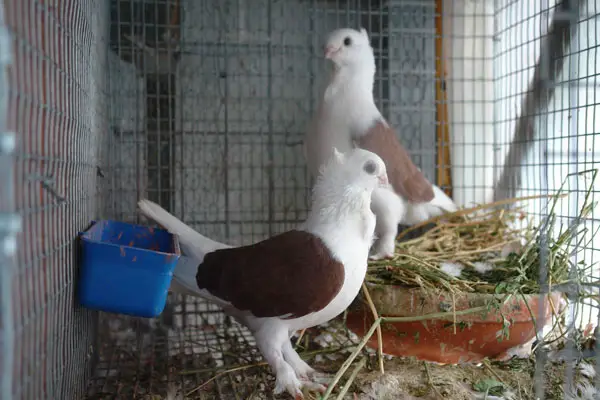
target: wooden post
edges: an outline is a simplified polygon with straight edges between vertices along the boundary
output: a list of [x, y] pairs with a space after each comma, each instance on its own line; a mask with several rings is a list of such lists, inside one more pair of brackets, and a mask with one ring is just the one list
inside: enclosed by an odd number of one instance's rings
[[436, 176], [437, 184], [448, 196], [452, 197], [451, 165], [450, 154], [450, 142], [447, 99], [446, 84], [446, 72], [444, 58], [444, 52], [449, 50], [443, 48], [443, 0], [436, 0], [436, 15], [435, 19], [436, 31], [435, 49], [436, 59], [436, 123], [437, 121], [436, 130], [437, 155]]

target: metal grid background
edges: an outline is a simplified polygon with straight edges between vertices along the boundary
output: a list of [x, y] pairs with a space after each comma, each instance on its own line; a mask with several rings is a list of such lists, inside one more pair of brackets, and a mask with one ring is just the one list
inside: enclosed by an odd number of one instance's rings
[[[111, 165], [118, 179], [112, 184], [111, 213], [125, 220], [136, 219], [135, 201], [142, 192], [165, 205], [195, 228], [199, 227], [211, 237], [236, 243], [247, 243], [285, 229], [303, 220], [307, 206], [307, 179], [301, 148], [303, 134], [323, 84], [323, 65], [320, 55], [323, 35], [338, 26], [362, 24], [369, 29], [380, 60], [376, 91], [379, 104], [385, 109], [393, 109], [392, 119], [406, 134], [405, 139], [418, 161], [423, 157], [428, 175], [434, 177], [435, 102], [434, 83], [435, 66], [433, 21], [434, 3], [376, 2], [361, 6], [359, 2], [291, 2], [260, 0], [252, 4], [242, 1], [209, 2], [205, 1], [181, 2], [181, 23], [174, 16], [174, 2], [151, 1], [143, 11], [137, 2], [113, 2], [112, 44], [114, 52], [110, 53], [113, 140]], [[408, 53], [404, 58], [388, 66], [388, 45], [396, 41]], [[145, 46], [144, 57], [138, 55], [141, 46]], [[393, 85], [387, 85], [393, 73]]]
[[[21, 222], [15, 266], [3, 265], [2, 285], [10, 285], [10, 304], [3, 304], [2, 315], [8, 317], [12, 311], [12, 324], [2, 326], [3, 351], [1, 358], [14, 361], [2, 373], [3, 383], [12, 384], [11, 392], [3, 399], [82, 398], [90, 375], [92, 350], [95, 337], [95, 315], [78, 306], [75, 296], [75, 284], [78, 271], [76, 237], [97, 215], [96, 177], [101, 137], [108, 128], [108, 116], [106, 112], [106, 72], [108, 12], [102, 1], [64, 1], [51, 3], [35, 1], [4, 1], [7, 29], [12, 36], [12, 61], [8, 69], [8, 91], [8, 128], [17, 133], [18, 147], [15, 154], [14, 173], [3, 168], [2, 173], [14, 175], [16, 186], [13, 194], [4, 190], [6, 181], [2, 182], [2, 195], [13, 196]], [[4, 60], [10, 50], [4, 45], [2, 49]]]
[[[558, 1], [550, 0], [528, 4], [509, 1], [496, 2], [495, 13], [494, 77], [494, 145], [498, 150], [494, 155], [496, 184], [494, 197], [500, 198], [558, 191], [569, 174], [579, 173], [598, 167], [600, 159], [595, 139], [600, 132], [600, 110], [598, 53], [599, 43], [600, 1]], [[555, 212], [561, 226], [556, 226], [555, 233], [575, 221], [584, 203], [587, 190], [592, 188], [592, 201], [598, 201], [598, 182], [591, 183], [591, 174], [571, 177], [566, 181], [570, 195], [558, 202]], [[572, 256], [573, 266], [582, 261], [589, 265], [597, 264], [600, 236], [596, 235], [600, 213], [597, 206], [591, 218], [583, 223], [588, 231], [577, 235], [578, 242], [586, 245]], [[583, 329], [590, 323], [597, 326], [599, 316], [597, 302], [570, 298], [575, 301], [571, 303], [566, 321]], [[536, 397], [543, 398], [545, 384], [543, 374], [546, 363], [546, 354], [540, 351], [536, 354], [535, 389]], [[529, 203], [527, 211], [539, 221], [548, 215], [548, 199]], [[565, 372], [565, 393], [572, 393], [573, 369], [570, 365]], [[540, 282], [548, 284], [543, 267], [540, 271]], [[600, 272], [596, 266], [590, 271], [595, 281]], [[595, 385], [597, 392], [600, 382], [596, 376]], [[569, 342], [567, 351], [574, 350]], [[595, 370], [600, 371], [598, 361]]]
[[0, 232], [0, 397], [5, 398], [10, 398], [12, 391], [12, 374], [8, 373], [13, 364], [13, 356], [12, 351], [15, 338], [14, 331], [10, 329], [13, 325], [12, 310], [12, 279], [14, 268], [13, 259], [16, 248], [16, 236], [19, 226], [19, 219], [16, 213], [13, 195], [14, 191], [13, 168], [13, 161], [12, 157], [16, 147], [16, 135], [9, 130], [6, 118], [8, 99], [8, 91], [6, 70], [11, 62], [11, 52], [10, 37], [5, 26], [4, 8], [0, 7], [0, 175]]
[[[139, 320], [102, 315], [98, 327], [96, 315], [78, 307], [74, 298], [77, 253], [73, 238], [95, 218], [107, 217], [136, 222], [136, 199], [152, 198], [198, 230], [218, 240], [236, 244], [248, 243], [290, 228], [305, 217], [309, 184], [300, 144], [326, 75], [320, 49], [324, 34], [337, 27], [362, 25], [369, 30], [379, 63], [374, 96], [427, 176], [436, 179], [436, 128], [450, 126], [453, 194], [460, 204], [557, 189], [566, 174], [598, 166], [594, 138], [600, 131], [598, 88], [598, 0], [567, 2], [513, 0], [444, 2], [444, 21], [452, 22], [445, 32], [442, 58], [447, 69], [442, 82], [436, 75], [436, 1], [333, 1], [229, 0], [219, 1], [114, 0], [110, 2], [65, 0], [54, 2], [4, 0], [7, 28], [13, 39], [8, 90], [0, 85], [0, 107], [8, 99], [7, 124], [0, 117], [0, 140], [9, 130], [17, 133], [20, 142], [14, 158], [0, 147], [0, 174], [12, 174], [2, 163], [14, 160], [16, 195], [0, 190], [0, 218], [10, 213], [13, 200], [22, 225], [14, 267], [10, 255], [0, 254], [1, 292], [2, 398], [82, 398], [87, 384], [90, 398], [136, 398], [151, 394], [166, 395], [167, 381], [188, 391], [211, 378], [214, 366], [244, 364], [260, 360], [247, 333], [212, 307], [193, 299], [173, 297], [161, 320]], [[216, 379], [200, 391], [210, 398], [245, 398], [273, 380], [265, 371], [250, 369]], [[560, 204], [560, 216], [573, 219], [583, 198], [572, 196]], [[537, 104], [528, 104], [532, 78], [540, 67], [541, 94]], [[595, 263], [600, 245], [595, 238], [580, 257]], [[578, 315], [582, 324], [598, 318], [591, 308]], [[579, 178], [570, 185], [574, 193], [584, 193], [587, 184]], [[544, 202], [533, 203], [529, 211], [543, 217]], [[447, 100], [436, 99], [436, 84], [446, 87]], [[531, 136], [519, 137], [519, 121], [525, 121]], [[448, 119], [440, 116], [440, 100], [448, 105]], [[11, 52], [0, 40], [0, 61]], [[0, 241], [5, 239], [7, 223], [0, 220]], [[598, 226], [596, 217], [589, 222], [592, 232]]]

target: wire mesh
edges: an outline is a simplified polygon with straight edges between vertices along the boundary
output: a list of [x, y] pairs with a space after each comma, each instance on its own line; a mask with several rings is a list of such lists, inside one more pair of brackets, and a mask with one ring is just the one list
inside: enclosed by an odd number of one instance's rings
[[12, 388], [5, 398], [19, 399], [48, 398], [82, 398], [90, 375], [96, 315], [80, 307], [75, 299], [75, 284], [78, 271], [76, 237], [96, 216], [96, 181], [99, 141], [108, 120], [106, 112], [105, 65], [107, 46], [107, 10], [101, 1], [63, 1], [54, 3], [34, 1], [8, 1], [4, 3], [7, 29], [12, 37], [13, 60], [8, 69], [8, 128], [18, 134], [14, 174], [3, 168], [2, 174], [11, 173], [16, 181], [14, 200], [22, 221], [15, 268], [3, 267], [8, 281], [3, 280], [3, 285], [11, 285], [11, 304], [3, 303], [2, 316], [13, 316], [12, 324], [4, 327], [3, 337], [11, 347], [3, 357], [12, 357], [13, 365], [2, 375], [4, 380], [12, 378]]
[[[554, 234], [568, 226], [577, 223], [582, 208], [585, 204], [587, 191], [591, 189], [591, 201], [597, 198], [598, 183], [590, 181], [591, 174], [581, 174], [598, 166], [599, 160], [594, 138], [600, 131], [600, 112], [598, 92], [598, 27], [600, 4], [596, 1], [545, 1], [526, 5], [513, 2], [496, 2], [495, 99], [495, 140], [499, 150], [496, 154], [496, 163], [504, 168], [498, 175], [497, 195], [501, 198], [513, 195], [526, 195], [557, 191], [566, 179], [569, 196], [558, 202], [555, 212], [561, 226], [556, 228]], [[573, 272], [583, 265], [594, 265], [597, 261], [598, 242], [597, 229], [598, 212], [597, 207], [583, 225], [586, 230], [577, 235], [578, 248], [572, 255]], [[569, 293], [571, 302], [566, 320], [582, 331], [598, 325], [597, 301], [577, 298], [578, 293]], [[544, 376], [547, 358], [545, 352], [541, 351], [536, 356], [536, 395], [543, 397], [546, 383]], [[548, 200], [530, 203], [527, 212], [537, 216], [537, 222], [548, 216]], [[569, 394], [581, 392], [581, 386], [573, 390], [574, 364], [566, 369], [564, 393]], [[543, 267], [540, 271], [540, 282], [549, 287], [547, 272]], [[567, 349], [578, 355], [577, 343], [573, 340], [568, 343]], [[588, 273], [594, 281], [600, 272], [595, 266]], [[574, 339], [576, 331], [572, 330], [570, 334]]]
[[10, 37], [6, 29], [4, 17], [4, 9], [0, 3], [0, 185], [1, 189], [0, 194], [0, 397], [5, 398], [10, 398], [12, 391], [12, 375], [13, 355], [12, 351], [15, 339], [13, 328], [13, 318], [11, 310], [12, 291], [11, 284], [14, 271], [14, 253], [16, 249], [16, 235], [20, 226], [20, 220], [16, 212], [13, 195], [14, 195], [13, 167], [14, 163], [13, 154], [16, 147], [16, 135], [8, 129], [8, 125], [6, 119], [8, 99], [7, 80], [6, 71], [12, 60]]
[[[1, 253], [2, 392], [17, 398], [82, 398], [86, 382], [88, 398], [141, 398], [187, 392], [191, 398], [269, 398], [274, 378], [262, 366], [250, 333], [201, 300], [173, 295], [160, 319], [145, 320], [102, 314], [96, 327], [96, 315], [75, 305], [76, 255], [75, 238], [95, 217], [107, 217], [137, 223], [136, 201], [143, 196], [157, 202], [194, 228], [216, 240], [245, 245], [291, 228], [305, 217], [310, 183], [300, 145], [327, 76], [321, 54], [324, 35], [335, 28], [364, 26], [369, 32], [377, 61], [375, 100], [428, 178], [451, 191], [456, 202], [461, 205], [558, 190], [566, 174], [597, 168], [596, 135], [600, 132], [598, 91], [599, 1], [542, 0], [448, 1], [252, 0], [111, 0], [110, 8], [101, 1], [53, 2], [5, 0], [6, 23], [13, 38], [13, 60], [9, 70], [7, 129], [0, 123], [0, 141], [8, 130], [17, 132], [15, 205], [23, 221], [15, 265]], [[558, 216], [566, 223], [575, 221], [590, 183], [580, 176], [569, 179], [570, 196], [559, 203]], [[599, 254], [597, 211], [581, 236], [582, 251], [573, 255], [573, 262], [596, 263]], [[591, 299], [572, 309], [570, 318], [580, 327], [596, 324], [599, 317]], [[547, 215], [547, 200], [530, 202], [527, 211], [539, 221]], [[10, 191], [0, 191], [0, 219], [12, 212]], [[0, 185], [10, 172], [11, 158], [0, 150]], [[537, 397], [542, 398], [544, 355], [539, 353]], [[3, 218], [0, 222], [0, 242], [11, 235]], [[7, 52], [0, 41], [0, 59]], [[0, 112], [4, 92], [0, 85]], [[218, 374], [235, 367], [234, 373]]]

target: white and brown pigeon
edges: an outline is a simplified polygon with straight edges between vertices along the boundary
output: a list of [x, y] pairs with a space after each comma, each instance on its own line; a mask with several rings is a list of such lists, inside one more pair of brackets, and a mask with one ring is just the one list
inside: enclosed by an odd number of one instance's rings
[[306, 133], [304, 144], [305, 157], [311, 174], [315, 176], [333, 146], [343, 153], [355, 147], [366, 149], [378, 154], [385, 161], [390, 185], [386, 188], [376, 189], [373, 194], [372, 208], [377, 218], [376, 234], [378, 239], [372, 250], [371, 259], [389, 258], [394, 255], [396, 234], [399, 224], [413, 225], [443, 213], [457, 211], [455, 203], [439, 188], [429, 182], [420, 170], [412, 161], [409, 154], [400, 143], [393, 128], [389, 125], [376, 106], [373, 96], [373, 87], [376, 68], [374, 54], [366, 31], [345, 28], [330, 32], [325, 45], [325, 57], [333, 63], [333, 71], [314, 118]]
[[179, 263], [174, 272], [171, 290], [204, 298], [222, 307], [225, 312], [250, 329], [256, 339], [257, 347], [276, 375], [275, 394], [287, 391], [298, 400], [303, 398], [301, 389], [324, 391], [325, 387], [317, 382], [315, 372], [295, 351], [289, 339], [294, 332], [327, 322], [342, 313], [351, 303], [359, 292], [366, 273], [369, 249], [372, 244], [376, 221], [370, 207], [372, 193], [375, 188], [388, 184], [385, 164], [379, 156], [366, 150], [358, 149], [342, 154], [333, 148], [333, 155], [322, 167], [313, 190], [312, 206], [306, 221], [297, 228], [251, 245], [232, 247], [209, 239], [189, 227], [155, 203], [145, 200], [139, 202], [140, 212], [177, 236], [184, 254], [195, 259], [196, 263]]

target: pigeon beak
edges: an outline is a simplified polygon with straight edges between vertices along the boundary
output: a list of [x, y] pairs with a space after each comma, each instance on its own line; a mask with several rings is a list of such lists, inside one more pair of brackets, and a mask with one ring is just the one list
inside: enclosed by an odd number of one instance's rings
[[385, 186], [389, 185], [389, 183], [388, 179], [387, 174], [383, 174], [378, 176], [378, 179], [380, 186]]
[[339, 50], [340, 49], [330, 45], [328, 46], [326, 46], [324, 50], [324, 55], [325, 59], [330, 59], [334, 56], [335, 52], [336, 54]]

